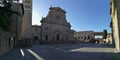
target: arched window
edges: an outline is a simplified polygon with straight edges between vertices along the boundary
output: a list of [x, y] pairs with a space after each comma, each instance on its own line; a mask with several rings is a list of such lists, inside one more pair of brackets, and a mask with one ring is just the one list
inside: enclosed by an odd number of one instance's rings
[[34, 36], [34, 39], [37, 40], [38, 38], [38, 36]]
[[83, 37], [80, 38], [83, 39]]
[[88, 36], [88, 39], [90, 39], [90, 36]]
[[77, 38], [80, 39], [80, 37]]
[[86, 36], [84, 36], [84, 40], [86, 40]]

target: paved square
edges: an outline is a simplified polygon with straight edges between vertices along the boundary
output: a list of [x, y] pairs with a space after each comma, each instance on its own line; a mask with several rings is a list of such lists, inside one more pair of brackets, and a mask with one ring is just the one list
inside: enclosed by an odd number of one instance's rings
[[18, 48], [13, 50], [9, 53], [4, 56], [1, 57], [0, 60], [118, 60], [120, 59], [120, 55], [114, 52], [115, 50], [116, 49], [109, 47], [104, 46], [106, 45], [96, 44], [54, 44], [50, 45], [51, 44], [47, 45], [33, 45], [32, 47], [24, 48]]

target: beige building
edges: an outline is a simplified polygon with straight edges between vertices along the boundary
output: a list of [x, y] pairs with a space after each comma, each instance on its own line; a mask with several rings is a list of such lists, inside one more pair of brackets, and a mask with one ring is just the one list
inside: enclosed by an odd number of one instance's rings
[[59, 7], [50, 7], [49, 10], [50, 10], [47, 16], [43, 18], [42, 17], [41, 24], [42, 22], [41, 27], [41, 38], [42, 42], [47, 43], [52, 42], [50, 43], [57, 42], [55, 43], [65, 42], [69, 42], [73, 40], [73, 32], [75, 31], [71, 30], [71, 26], [70, 23], [67, 22], [66, 17], [66, 11], [62, 9]]
[[112, 44], [112, 34], [110, 32], [107, 36], [106, 40], [106, 44]]
[[32, 0], [22, 0], [23, 4], [24, 8], [23, 6], [24, 10], [24, 15], [22, 25], [22, 37], [23, 41], [25, 39], [31, 39], [32, 35], [31, 37], [32, 34], [31, 33], [32, 28], [31, 30], [32, 22]]
[[115, 45], [117, 50], [120, 51], [120, 0], [111, 0], [111, 4], [110, 7], [111, 5], [110, 12], [112, 21], [111, 26], [112, 28], [113, 38], [115, 41]]
[[74, 38], [75, 40], [79, 40], [81, 42], [91, 42], [89, 41], [95, 39], [94, 32], [92, 31], [78, 31], [80, 32], [75, 32], [74, 34]]

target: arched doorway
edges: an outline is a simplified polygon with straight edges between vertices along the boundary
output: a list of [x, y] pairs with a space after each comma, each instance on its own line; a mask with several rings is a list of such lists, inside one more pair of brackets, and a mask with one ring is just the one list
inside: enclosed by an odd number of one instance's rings
[[34, 36], [34, 39], [37, 40], [39, 39], [38, 36]]
[[40, 42], [40, 33], [35, 33], [33, 34], [32, 35], [32, 43], [35, 44], [39, 44]]
[[56, 40], [59, 41], [60, 41], [60, 35], [58, 34], [56, 34]]
[[35, 44], [39, 43], [39, 37], [40, 36], [36, 35], [34, 36], [33, 37], [33, 43]]
[[46, 35], [45, 38], [46, 41], [48, 41], [48, 35]]

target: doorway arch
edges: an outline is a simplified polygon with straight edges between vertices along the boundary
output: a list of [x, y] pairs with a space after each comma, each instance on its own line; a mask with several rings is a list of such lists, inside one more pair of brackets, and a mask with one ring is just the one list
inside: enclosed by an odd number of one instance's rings
[[60, 41], [60, 34], [56, 34], [56, 40], [59, 41]]
[[48, 41], [48, 35], [45, 35], [45, 40]]

